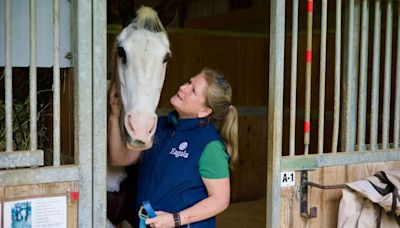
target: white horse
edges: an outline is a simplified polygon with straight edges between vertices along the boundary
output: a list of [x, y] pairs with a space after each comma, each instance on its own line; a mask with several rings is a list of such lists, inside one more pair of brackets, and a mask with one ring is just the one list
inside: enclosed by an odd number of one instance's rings
[[[153, 9], [149, 7], [141, 7], [136, 13], [133, 9], [133, 1], [120, 1], [119, 6], [119, 11], [123, 21], [123, 31], [117, 36], [115, 51], [117, 55], [117, 67], [116, 71], [117, 75], [112, 77], [112, 84], [116, 84], [122, 103], [123, 111], [121, 114], [121, 133], [125, 138], [128, 147], [133, 149], [144, 150], [152, 146], [153, 138], [157, 124], [157, 117], [155, 111], [158, 104], [166, 72], [167, 62], [171, 55], [169, 41], [164, 27], [172, 20], [176, 12], [178, 1], [174, 1], [164, 2], [159, 6]], [[120, 192], [120, 183], [127, 175], [124, 167], [109, 167], [107, 171], [107, 185], [108, 197], [114, 192]], [[120, 197], [126, 197], [123, 195], [114, 196], [111, 202]], [[132, 210], [129, 216], [134, 216], [136, 213]], [[125, 198], [118, 201], [125, 201]], [[111, 223], [108, 220], [110, 228]]]

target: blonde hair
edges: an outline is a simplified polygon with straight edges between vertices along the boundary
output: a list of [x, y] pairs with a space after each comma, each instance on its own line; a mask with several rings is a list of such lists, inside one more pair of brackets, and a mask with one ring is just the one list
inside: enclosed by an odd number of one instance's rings
[[230, 165], [232, 170], [234, 161], [238, 158], [238, 114], [236, 108], [231, 104], [232, 94], [232, 90], [230, 84], [225, 80], [223, 75], [221, 72], [214, 70], [210, 68], [205, 68], [201, 71], [205, 76], [207, 82], [209, 86], [206, 92], [206, 105], [213, 110], [212, 111], [209, 117], [211, 122], [216, 126], [227, 149], [228, 153], [230, 157], [231, 164]]

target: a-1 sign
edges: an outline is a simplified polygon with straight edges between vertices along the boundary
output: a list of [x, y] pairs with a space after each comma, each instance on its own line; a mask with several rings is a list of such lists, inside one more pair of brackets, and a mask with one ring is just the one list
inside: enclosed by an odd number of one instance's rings
[[281, 187], [294, 186], [295, 182], [295, 173], [293, 172], [281, 172]]

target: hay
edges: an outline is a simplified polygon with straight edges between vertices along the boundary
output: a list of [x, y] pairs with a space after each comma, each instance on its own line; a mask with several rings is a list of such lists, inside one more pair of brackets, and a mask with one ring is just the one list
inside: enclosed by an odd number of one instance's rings
[[[20, 100], [14, 99], [12, 107], [13, 133], [13, 151], [26, 150], [30, 150], [30, 101], [28, 96], [25, 100]], [[38, 107], [37, 114], [37, 123], [38, 141], [39, 147], [49, 140], [46, 135], [47, 129], [43, 121], [39, 121], [43, 115], [45, 110], [48, 108], [49, 104], [45, 105], [41, 105], [41, 107]], [[6, 145], [6, 140], [5, 105], [5, 101], [0, 98], [0, 151], [5, 151]], [[4, 80], [4, 73], [0, 77], [0, 81]], [[20, 93], [18, 90], [13, 93]], [[22, 85], [21, 89], [25, 89]], [[42, 104], [39, 101], [38, 104]]]

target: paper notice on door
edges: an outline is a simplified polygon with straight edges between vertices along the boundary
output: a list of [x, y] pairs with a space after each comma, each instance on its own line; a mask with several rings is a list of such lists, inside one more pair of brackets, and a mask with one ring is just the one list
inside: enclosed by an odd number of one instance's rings
[[4, 220], [4, 228], [50, 228], [48, 227], [57, 228], [67, 228], [67, 196], [55, 196], [57, 197], [34, 198], [15, 201], [4, 202], [3, 218]]

